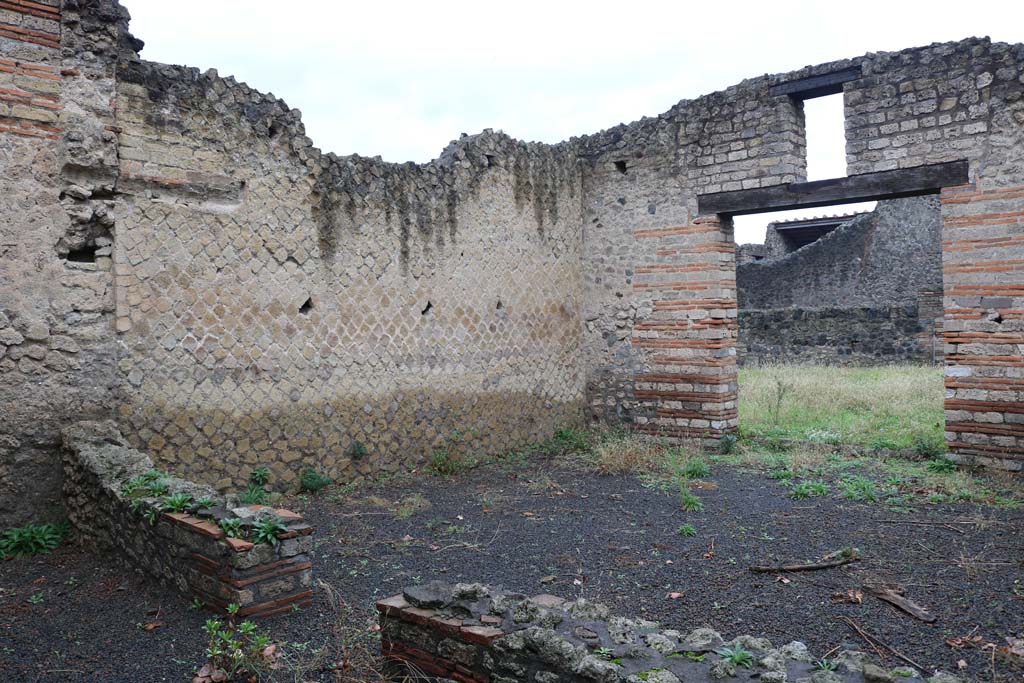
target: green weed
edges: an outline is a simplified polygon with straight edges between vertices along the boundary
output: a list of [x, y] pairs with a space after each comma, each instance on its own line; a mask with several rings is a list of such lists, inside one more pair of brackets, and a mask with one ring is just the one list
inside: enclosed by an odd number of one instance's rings
[[255, 523], [252, 530], [252, 538], [255, 543], [265, 543], [272, 546], [276, 546], [279, 542], [277, 536], [286, 532], [287, 528], [280, 518], [273, 516], [259, 520]]
[[704, 510], [704, 505], [700, 498], [687, 489], [682, 489], [679, 496], [680, 506], [684, 511], [693, 512], [698, 512]]
[[843, 497], [849, 500], [861, 502], [875, 502], [878, 498], [878, 490], [873, 480], [858, 475], [853, 477], [845, 477], [840, 480], [840, 489]]
[[243, 505], [266, 505], [270, 498], [269, 494], [262, 486], [255, 483], [251, 483], [246, 490], [239, 494], [239, 502]]
[[746, 668], [751, 668], [753, 661], [753, 654], [745, 649], [739, 643], [731, 648], [724, 647], [715, 651], [716, 654], [734, 665]]
[[68, 528], [65, 523], [57, 524], [28, 525], [8, 529], [0, 535], [0, 558], [5, 559], [30, 557], [34, 555], [48, 553], [57, 548], [68, 532]]
[[301, 490], [316, 493], [333, 482], [330, 478], [311, 468], [306, 468], [302, 470], [300, 478], [300, 486]]
[[790, 493], [790, 497], [796, 500], [805, 499], [811, 497], [827, 496], [831, 488], [823, 481], [819, 480], [806, 480], [792, 485]]

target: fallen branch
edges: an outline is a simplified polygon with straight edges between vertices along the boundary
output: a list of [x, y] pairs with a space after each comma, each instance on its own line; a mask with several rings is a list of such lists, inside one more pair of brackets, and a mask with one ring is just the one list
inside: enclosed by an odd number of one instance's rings
[[888, 603], [922, 621], [926, 623], [934, 623], [938, 618], [926, 610], [927, 609], [915, 603], [902, 595], [894, 589], [886, 586], [865, 584], [864, 589], [874, 596]]
[[770, 565], [751, 566], [749, 571], [759, 573], [813, 571], [841, 566], [860, 560], [855, 549], [847, 548], [832, 554], [826, 557], [832, 557], [836, 559], [824, 559], [818, 562], [802, 564]]
[[868, 645], [872, 647], [872, 648], [878, 656], [880, 660], [884, 663], [886, 658], [884, 654], [879, 650], [878, 646], [859, 626], [858, 624], [851, 619], [846, 617], [840, 617], [845, 621], [855, 630]]
[[847, 617], [840, 617], [845, 621], [867, 642], [868, 642], [884, 661], [884, 657], [878, 650], [879, 645], [889, 650], [893, 655], [914, 667], [919, 671], [923, 672], [927, 671], [926, 669], [914, 661], [875, 636], [868, 634], [853, 620]]

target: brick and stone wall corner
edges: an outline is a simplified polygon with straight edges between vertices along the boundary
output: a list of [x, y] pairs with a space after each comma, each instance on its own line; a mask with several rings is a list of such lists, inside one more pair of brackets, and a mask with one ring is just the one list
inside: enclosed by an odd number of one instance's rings
[[[239, 605], [239, 616], [252, 618], [272, 615], [312, 604], [312, 527], [294, 512], [257, 505], [239, 506], [233, 497], [219, 496], [213, 489], [155, 471], [150, 457], [129, 447], [113, 421], [75, 423], [63, 431], [64, 496], [69, 520], [80, 537], [102, 550], [122, 556], [129, 565], [200, 599], [207, 607], [222, 612], [232, 603]], [[243, 536], [261, 519], [273, 516], [285, 526], [273, 545], [227, 536], [219, 524], [224, 520], [237, 518]], [[188, 495], [193, 502], [180, 512], [167, 511], [166, 498], [176, 494]], [[148, 490], [149, 482], [159, 482]]]
[[[688, 632], [660, 628], [656, 622], [610, 615], [608, 608], [581, 598], [572, 602], [553, 595], [526, 596], [473, 584], [450, 585], [434, 582], [405, 589], [403, 593], [376, 602], [380, 618], [382, 653], [398, 675], [409, 674], [416, 680], [439, 680], [466, 683], [578, 683], [598, 681], [605, 683], [672, 683], [728, 679], [739, 674], [768, 683], [802, 680], [829, 683], [892, 680], [890, 673], [868, 662], [863, 653], [844, 651], [835, 656], [836, 670], [820, 672], [804, 643], [794, 641], [777, 649], [765, 638], [741, 635], [729, 641], [710, 628], [698, 628]], [[751, 668], [741, 670], [715, 653], [722, 648], [740, 646], [753, 653]], [[929, 679], [932, 683], [956, 683], [956, 677], [940, 673]]]

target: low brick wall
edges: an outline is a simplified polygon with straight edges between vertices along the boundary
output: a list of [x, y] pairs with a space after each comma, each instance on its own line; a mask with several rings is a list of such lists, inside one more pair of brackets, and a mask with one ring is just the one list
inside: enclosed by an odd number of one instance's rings
[[[832, 660], [837, 665], [833, 671], [820, 670], [804, 644], [796, 641], [777, 649], [766, 639], [742, 635], [728, 642], [710, 628], [699, 628], [688, 633], [660, 629], [655, 622], [610, 616], [606, 607], [584, 600], [568, 601], [550, 595], [528, 596], [492, 590], [478, 584], [447, 585], [434, 582], [379, 601], [382, 654], [396, 665], [397, 673], [411, 673], [415, 680], [443, 679], [466, 683], [600, 683], [677, 683], [681, 681], [758, 680], [762, 683], [784, 683], [789, 680], [831, 683], [895, 680], [888, 672], [867, 662], [862, 653], [842, 652]], [[749, 668], [732, 664], [715, 651], [739, 645], [752, 654]], [[938, 673], [930, 679], [932, 683], [957, 683], [956, 677]]]
[[[210, 488], [167, 475], [156, 477], [167, 490], [158, 497], [131, 493], [128, 483], [154, 474], [151, 458], [129, 447], [112, 422], [80, 422], [64, 430], [64, 496], [69, 519], [79, 534], [102, 550], [123, 556], [132, 566], [202, 600], [209, 607], [222, 612], [231, 603], [240, 605], [239, 616], [262, 617], [310, 604], [312, 595], [311, 528], [298, 513], [261, 506], [237, 506]], [[219, 525], [224, 520], [238, 519], [241, 530], [251, 529], [258, 520], [270, 517], [278, 518], [287, 530], [277, 534], [278, 542], [273, 545], [227, 536]], [[181, 512], [164, 511], [165, 495], [186, 494], [203, 505], [193, 504]]]

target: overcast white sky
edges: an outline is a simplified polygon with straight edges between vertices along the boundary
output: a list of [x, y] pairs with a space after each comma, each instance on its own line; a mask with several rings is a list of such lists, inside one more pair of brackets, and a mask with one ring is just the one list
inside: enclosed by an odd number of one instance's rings
[[[121, 0], [133, 15], [132, 32], [147, 43], [142, 55], [150, 60], [216, 69], [262, 91], [271, 92], [302, 111], [308, 134], [323, 151], [380, 155], [388, 161], [426, 161], [437, 156], [451, 139], [487, 128], [501, 129], [519, 139], [553, 142], [663, 112], [680, 100], [719, 90], [745, 78], [880, 50], [891, 50], [977, 35], [1008, 42], [1024, 42], [1024, 1], [992, 0], [966, 5], [961, 1], [862, 0], [858, 2], [709, 0], [698, 2], [520, 0], [500, 3], [435, 0], [414, 2], [307, 0]], [[840, 107], [817, 101], [834, 125], [819, 134], [809, 129], [811, 178], [845, 175]], [[766, 216], [737, 218], [737, 242], [762, 241]]]

